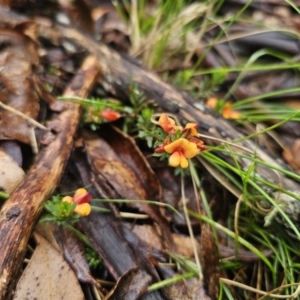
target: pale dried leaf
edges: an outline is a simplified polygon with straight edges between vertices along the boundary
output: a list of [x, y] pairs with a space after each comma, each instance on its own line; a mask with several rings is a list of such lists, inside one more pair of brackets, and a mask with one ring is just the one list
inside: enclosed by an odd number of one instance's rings
[[11, 194], [13, 191], [19, 184], [23, 179], [25, 175], [24, 171], [19, 167], [16, 161], [1, 148], [0, 149], [0, 190], [3, 191], [8, 194]]
[[57, 251], [43, 238], [39, 234], [35, 233], [34, 236], [38, 244], [36, 249], [17, 286], [17, 289], [13, 299], [15, 300], [34, 299], [44, 300], [59, 299], [65, 299], [80, 300], [84, 299], [84, 296], [75, 274], [63, 258], [61, 254]]

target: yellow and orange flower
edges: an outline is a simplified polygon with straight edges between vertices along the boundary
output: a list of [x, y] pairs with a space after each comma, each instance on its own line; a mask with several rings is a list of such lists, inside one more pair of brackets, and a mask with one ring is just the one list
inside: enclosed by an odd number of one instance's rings
[[166, 133], [174, 133], [178, 130], [182, 130], [182, 128], [181, 127], [176, 125], [175, 121], [171, 118], [170, 118], [164, 113], [162, 113], [160, 117], [158, 122], [159, 124], [163, 129]]
[[224, 107], [222, 111], [222, 116], [226, 119], [239, 119], [241, 117], [241, 113], [232, 109], [232, 104], [231, 102], [227, 102]]
[[74, 210], [74, 213], [78, 214], [83, 217], [89, 215], [91, 211], [91, 207], [89, 203], [87, 202], [90, 202], [92, 198], [91, 194], [88, 193], [86, 189], [82, 188], [78, 189], [77, 189], [73, 197], [69, 196], [66, 196], [62, 198], [63, 203], [64, 202], [67, 202], [71, 204], [76, 203], [76, 206]]
[[[232, 109], [232, 103], [229, 101], [224, 104], [220, 103], [220, 102], [221, 101], [214, 97], [212, 97], [208, 99], [206, 103], [206, 106], [212, 109], [218, 110], [222, 115], [225, 119], [238, 119], [241, 117], [241, 113], [237, 111]], [[222, 107], [218, 109], [219, 106], [221, 106]]]
[[198, 139], [199, 134], [196, 129], [197, 125], [196, 123], [187, 123], [185, 127], [178, 126], [173, 119], [168, 117], [164, 112], [160, 117], [158, 123], [168, 135], [162, 144], [155, 148], [155, 153], [161, 154], [166, 153], [170, 154], [169, 159], [169, 164], [174, 167], [187, 168], [189, 164], [188, 159], [192, 158], [197, 155], [201, 151], [207, 150], [203, 143], [200, 139]]
[[164, 147], [165, 152], [169, 153], [171, 154], [169, 158], [169, 164], [174, 167], [178, 167], [179, 165], [183, 168], [187, 168], [188, 166], [188, 161], [187, 159], [194, 157], [199, 151], [196, 144], [187, 140], [188, 139], [182, 138], [180, 138], [169, 144]]
[[210, 108], [211, 109], [216, 109], [217, 106], [219, 101], [216, 97], [212, 97], [208, 98], [206, 102], [206, 106]]

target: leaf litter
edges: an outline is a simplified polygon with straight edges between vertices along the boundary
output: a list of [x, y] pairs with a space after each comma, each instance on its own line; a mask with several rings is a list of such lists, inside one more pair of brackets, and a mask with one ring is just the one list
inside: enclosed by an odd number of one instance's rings
[[[50, 180], [56, 182], [48, 193], [43, 195], [41, 203], [54, 193], [66, 193], [85, 185], [95, 200], [95, 210], [88, 217], [80, 219], [74, 227], [86, 237], [76, 238], [65, 228], [57, 227], [54, 231], [66, 260], [73, 268], [86, 294], [100, 295], [108, 299], [220, 299], [222, 293], [238, 299], [256, 299], [261, 295], [284, 284], [297, 282], [299, 276], [297, 267], [289, 281], [281, 274], [272, 281], [272, 272], [265, 270], [265, 284], [259, 282], [261, 263], [256, 253], [247, 250], [225, 235], [194, 216], [189, 220], [196, 238], [187, 235], [189, 230], [184, 218], [180, 181], [171, 171], [160, 176], [159, 169], [167, 169], [166, 163], [149, 158], [150, 151], [142, 141], [130, 136], [125, 119], [130, 117], [137, 122], [137, 115], [142, 112], [138, 106], [124, 110], [114, 125], [101, 124], [94, 127], [82, 124], [76, 134], [64, 130], [69, 111], [73, 104], [56, 100], [77, 72], [77, 77], [68, 88], [70, 99], [79, 91], [99, 97], [112, 96], [125, 102], [135, 90], [134, 82], [148, 100], [154, 100], [162, 108], [189, 122], [204, 118], [199, 124], [200, 130], [219, 140], [241, 138], [232, 129], [245, 134], [255, 134], [258, 121], [271, 126], [287, 116], [278, 114], [289, 110], [284, 106], [270, 107], [271, 100], [280, 105], [286, 101], [286, 94], [296, 103], [299, 91], [293, 88], [299, 80], [291, 66], [279, 71], [264, 69], [262, 64], [267, 65], [282, 57], [282, 64], [297, 63], [293, 27], [297, 28], [298, 17], [284, 2], [278, 3], [273, 14], [274, 3], [267, 1], [260, 10], [250, 4], [246, 14], [256, 20], [266, 16], [264, 25], [273, 26], [274, 30], [264, 30], [259, 23], [247, 24], [247, 19], [238, 19], [226, 29], [226, 39], [213, 43], [214, 38], [222, 31], [211, 23], [206, 32], [191, 32], [195, 41], [187, 49], [182, 47], [176, 55], [178, 40], [169, 32], [174, 39], [164, 50], [164, 61], [159, 64], [156, 57], [147, 49], [136, 27], [132, 28], [135, 37], [124, 24], [128, 12], [132, 26], [138, 26], [133, 10], [129, 11], [125, 3], [117, 8], [122, 20], [111, 5], [104, 6], [86, 1], [77, 1], [62, 7], [50, 7], [77, 29], [45, 25], [53, 22], [48, 15], [34, 9], [35, 22], [24, 21], [25, 17], [13, 14], [25, 4], [6, 4], [12, 9], [4, 13], [0, 32], [1, 102], [13, 109], [9, 111], [3, 105], [0, 110], [0, 147], [6, 139], [18, 145], [11, 148], [1, 169], [11, 169], [13, 181], [12, 188], [1, 182], [1, 191], [11, 194], [15, 188], [22, 198], [22, 189], [17, 187], [24, 176], [20, 166], [27, 172], [34, 161], [34, 154], [40, 150], [40, 154], [66, 131], [70, 138], [69, 151], [73, 150], [68, 162], [68, 155], [59, 163], [66, 166], [64, 177], [62, 171]], [[232, 217], [231, 210], [237, 199], [223, 188], [203, 166], [195, 164], [204, 192], [195, 197], [194, 192], [197, 182], [184, 182], [188, 208], [204, 215], [212, 214], [213, 221], [223, 224], [234, 220], [235, 226], [227, 226], [259, 247], [264, 256], [273, 259], [276, 249], [270, 241], [276, 232], [291, 226], [285, 223], [282, 229], [279, 217], [271, 224], [276, 230], [268, 229], [263, 243], [245, 228], [244, 217], [252, 227], [261, 227], [270, 206], [254, 202], [247, 192], [258, 197], [253, 188], [249, 188], [245, 179], [257, 178], [251, 172], [256, 166], [233, 156], [232, 149], [226, 149], [219, 157], [240, 169], [236, 174], [225, 173], [249, 199], [245, 198], [240, 213], [241, 228], [237, 229], [237, 216]], [[211, 95], [217, 97], [216, 110], [230, 112], [223, 117], [237, 116], [244, 121], [228, 124], [210, 112], [202, 115], [189, 107], [176, 92], [153, 73], [143, 68], [135, 58], [124, 59], [103, 46], [95, 47], [92, 41], [81, 36], [80, 30], [91, 35], [102, 35], [102, 41], [124, 54], [131, 47], [141, 61], [154, 67], [171, 81], [194, 95], [202, 94], [204, 99]], [[299, 129], [296, 121], [284, 123], [278, 130], [284, 130], [284, 136], [272, 134], [258, 140], [256, 147], [265, 147], [274, 156], [282, 157], [299, 173], [297, 156]], [[57, 266], [66, 266], [60, 252], [49, 250], [53, 256], [45, 261], [48, 254], [38, 252], [48, 244], [36, 234], [38, 245], [17, 286], [15, 297], [24, 297], [25, 291], [35, 293], [29, 272], [44, 271], [40, 266], [52, 266], [52, 261], [58, 260]], [[68, 270], [67, 278], [72, 278], [71, 288], [58, 281], [59, 289], [50, 288], [50, 298], [68, 297], [75, 290], [80, 300], [84, 296], [72, 271]], [[291, 198], [297, 185], [257, 167], [260, 176], [276, 179], [280, 190], [287, 188]], [[10, 206], [9, 202], [2, 207], [3, 221], [17, 219], [27, 207]], [[84, 252], [86, 246], [95, 251], [93, 259], [103, 261], [101, 267], [90, 272]], [[99, 57], [92, 67], [76, 72], [88, 51]], [[56, 270], [43, 276], [47, 283], [39, 282], [39, 296], [51, 281], [60, 279]], [[192, 5], [183, 11], [189, 11], [190, 21], [197, 20], [209, 11], [209, 6], [198, 6], [198, 15], [192, 15]], [[200, 258], [202, 272], [198, 274], [193, 261], [195, 246]], [[1, 300], [11, 296], [16, 281], [9, 287], [3, 286]], [[169, 278], [174, 278], [172, 285], [148, 290], [149, 286], [158, 284]], [[230, 16], [229, 5], [223, 4], [216, 17]], [[222, 69], [216, 76], [210, 68], [210, 79], [200, 72], [206, 67]], [[152, 10], [160, 6], [150, 0], [145, 12], [151, 16]], [[285, 235], [283, 247], [291, 248], [295, 240]], [[33, 129], [46, 120], [47, 134]], [[29, 234], [42, 209], [40, 203], [37, 208], [38, 212], [28, 228]], [[289, 264], [297, 264], [297, 255], [289, 251]], [[278, 29], [278, 24], [284, 24], [291, 34], [287, 36]], [[242, 59], [251, 56], [239, 73], [233, 68], [238, 68]], [[30, 178], [39, 184], [41, 174], [38, 169]], [[198, 65], [191, 77], [186, 69], [193, 64]], [[191, 273], [195, 278], [182, 278], [177, 284], [175, 278]], [[288, 16], [295, 16], [294, 22], [279, 22]], [[158, 205], [164, 200], [177, 211]], [[234, 4], [238, 17], [242, 5], [239, 1]], [[39, 168], [53, 168], [49, 162], [45, 165], [40, 161]], [[245, 298], [238, 288], [231, 288], [235, 285], [247, 291]], [[297, 296], [297, 288], [291, 288], [288, 293]], [[243, 21], [251, 30], [249, 34], [244, 31]], [[290, 55], [289, 59], [279, 55], [275, 51]], [[210, 140], [204, 140], [208, 145], [219, 146]], [[22, 157], [13, 153], [17, 149], [21, 149]], [[152, 31], [156, 38], [160, 37], [160, 31]], [[194, 37], [204, 37], [198, 45]], [[106, 281], [116, 282], [113, 289]], [[19, 263], [16, 273], [20, 274], [22, 268]], [[250, 213], [249, 206], [259, 214]], [[13, 177], [21, 173], [19, 181]], [[242, 105], [244, 97], [248, 105]], [[218, 207], [216, 199], [223, 204]], [[38, 254], [40, 260], [34, 265]], [[292, 228], [292, 235], [298, 232]], [[171, 259], [171, 267], [166, 263]], [[268, 47], [272, 50], [259, 50]]]

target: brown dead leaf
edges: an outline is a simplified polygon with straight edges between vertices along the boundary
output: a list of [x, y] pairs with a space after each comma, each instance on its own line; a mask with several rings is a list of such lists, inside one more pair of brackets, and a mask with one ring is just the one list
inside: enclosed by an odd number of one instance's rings
[[74, 273], [69, 266], [64, 260], [61, 254], [58, 252], [43, 238], [39, 234], [35, 233], [34, 236], [37, 242], [37, 247], [17, 286], [17, 288], [13, 300], [36, 299], [65, 299], [80, 300], [84, 299], [84, 296], [80, 286]]
[[[110, 126], [106, 126], [101, 129], [101, 137], [96, 134], [86, 130], [81, 132], [86, 146], [88, 159], [95, 174], [97, 183], [104, 189], [109, 186], [114, 192], [112, 197], [118, 197], [123, 199], [140, 200], [152, 200], [161, 201], [161, 189], [157, 178], [144, 157], [136, 145], [134, 140], [119, 130]], [[171, 238], [170, 230], [168, 224], [160, 212], [159, 208], [154, 205], [149, 205], [135, 202], [132, 206], [148, 214], [160, 227], [164, 240], [171, 249], [174, 246]], [[109, 191], [105, 191], [110, 195]]]
[[16, 142], [11, 140], [3, 140], [1, 141], [0, 142], [0, 148], [2, 148], [6, 153], [12, 157], [17, 164], [21, 167], [23, 163], [23, 157], [20, 145]]
[[173, 300], [191, 299], [196, 300], [210, 300], [214, 299], [207, 295], [207, 293], [204, 288], [202, 283], [198, 279], [194, 278], [192, 278], [172, 285], [167, 289], [169, 294]]
[[300, 145], [300, 140], [299, 138], [295, 140], [294, 143], [291, 148], [288, 148], [284, 149], [283, 153], [283, 157], [292, 168], [298, 173], [300, 173], [300, 159], [299, 155]]
[[18, 165], [16, 161], [1, 148], [0, 149], [0, 191], [2, 191], [10, 195], [23, 179], [25, 175], [25, 172]]
[[[163, 247], [159, 236], [157, 231], [154, 226], [148, 225], [136, 225], [132, 228], [132, 232], [136, 234], [141, 240], [145, 242], [152, 247], [158, 250], [163, 250]], [[191, 258], [194, 258], [194, 255], [192, 241], [190, 237], [174, 233], [172, 233], [171, 237], [175, 244], [176, 245], [177, 253], [183, 256]], [[200, 248], [200, 245], [198, 245], [198, 248]]]
[[87, 3], [83, 0], [71, 0], [73, 1], [65, 0], [59, 0], [58, 2], [68, 15], [72, 23], [72, 25], [77, 27], [81, 30], [92, 35], [94, 27], [93, 21], [91, 15], [91, 9]]
[[201, 266], [203, 270], [204, 278], [203, 277], [205, 287], [208, 292], [208, 295], [214, 298], [218, 299], [219, 289], [219, 279], [220, 275], [219, 256], [218, 249], [212, 232], [209, 224], [203, 224], [201, 227], [201, 245], [200, 256]]
[[[87, 151], [87, 154], [92, 167], [96, 174], [101, 174], [109, 185], [116, 191], [118, 195], [124, 199], [144, 199], [159, 200], [161, 193], [160, 186], [153, 172], [134, 143], [129, 137], [125, 138], [120, 132], [109, 127], [105, 127], [101, 132], [101, 137], [94, 133], [87, 131], [82, 132]], [[142, 205], [138, 205], [142, 210], [147, 209]]]
[[109, 45], [120, 52], [128, 52], [130, 46], [129, 31], [128, 27], [125, 23], [120, 16], [120, 14], [116, 11], [114, 6], [109, 2], [106, 4], [99, 5], [93, 9], [92, 13], [92, 17], [95, 23], [95, 36], [101, 38], [101, 41]]
[[[177, 282], [173, 283], [165, 287], [168, 293], [168, 294], [172, 300], [192, 299], [195, 300], [212, 300], [212, 298], [208, 296], [204, 288], [203, 283], [199, 278], [195, 277], [187, 279]], [[163, 265], [158, 265], [158, 268], [163, 278], [171, 278], [182, 273], [175, 272], [174, 270], [167, 266]]]
[[100, 288], [100, 286], [90, 273], [90, 269], [84, 254], [84, 249], [83, 245], [75, 235], [75, 234], [63, 227], [60, 227], [50, 223], [39, 222], [35, 227], [35, 231], [48, 241], [56, 250], [63, 253], [64, 257], [76, 274], [78, 280], [82, 282], [91, 284], [96, 286]]
[[[39, 111], [39, 101], [33, 90], [31, 77], [33, 67], [38, 65], [39, 60], [37, 50], [37, 43], [31, 39], [37, 26], [31, 22], [27, 22], [19, 25], [13, 29], [0, 29], [0, 80], [1, 84], [0, 89], [0, 101], [9, 106], [33, 119], [37, 119]], [[30, 143], [29, 132], [30, 127], [27, 121], [13, 113], [0, 108], [0, 139], [11, 139], [20, 141], [24, 143]]]
[[105, 298], [105, 300], [120, 300], [118, 299], [127, 300], [132, 300], [139, 299], [146, 292], [150, 282], [152, 278], [145, 270], [139, 268], [135, 268], [130, 270], [120, 277], [117, 282], [114, 288]]
[[117, 128], [116, 127], [106, 126], [101, 131], [101, 136], [110, 145], [121, 161], [129, 167], [135, 174], [141, 184], [144, 193], [146, 198], [144, 199], [148, 199], [160, 201], [161, 199], [161, 187], [157, 178], [144, 156], [136, 145], [135, 140]]

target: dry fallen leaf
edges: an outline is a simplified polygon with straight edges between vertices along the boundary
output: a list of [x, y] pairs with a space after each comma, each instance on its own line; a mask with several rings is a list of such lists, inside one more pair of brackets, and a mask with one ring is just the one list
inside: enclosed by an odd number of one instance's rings
[[[153, 248], [157, 249], [158, 250], [163, 251], [163, 246], [160, 239], [159, 235], [156, 229], [151, 225], [144, 224], [142, 225], [134, 225], [131, 231], [137, 235], [141, 240], [145, 242]], [[179, 254], [186, 257], [193, 258], [194, 258], [194, 255], [192, 241], [190, 237], [174, 233], [172, 233], [172, 239], [173, 239], [176, 246], [177, 252]], [[128, 227], [133, 225], [129, 224], [128, 223]], [[197, 246], [200, 247], [200, 245]]]
[[83, 300], [84, 296], [75, 274], [65, 261], [60, 253], [56, 250], [43, 238], [39, 234], [35, 233], [34, 236], [37, 242], [37, 247], [18, 283], [16, 291], [13, 299], [16, 300], [33, 299], [37, 299], [41, 300], [46, 299], [50, 300], [55, 299], [62, 299]]
[[118, 280], [115, 286], [111, 291], [105, 298], [105, 300], [116, 300], [120, 299], [125, 300], [130, 300], [141, 299], [141, 296], [146, 293], [148, 287], [151, 281], [151, 276], [144, 270], [139, 268], [135, 268], [130, 270], [121, 276]]
[[24, 171], [19, 167], [16, 161], [1, 148], [0, 149], [0, 191], [2, 191], [10, 195], [13, 191], [23, 179], [25, 175]]
[[283, 153], [283, 157], [292, 168], [298, 173], [300, 173], [300, 160], [299, 155], [300, 143], [300, 139], [296, 139], [294, 142], [294, 144], [289, 148], [284, 149]]
[[[39, 111], [39, 101], [33, 89], [32, 72], [34, 67], [38, 65], [39, 59], [37, 49], [37, 43], [32, 38], [37, 25], [31, 22], [25, 22], [12, 29], [0, 29], [0, 79], [1, 85], [0, 96], [0, 100], [3, 104], [7, 105], [33, 119], [37, 119]], [[0, 139], [6, 139], [17, 140], [26, 143], [30, 143], [30, 128], [28, 121], [12, 112], [0, 108]]]
[[201, 265], [203, 272], [204, 285], [207, 291], [209, 296], [216, 299], [218, 298], [219, 290], [219, 281], [221, 270], [220, 272], [219, 259], [219, 255], [217, 246], [211, 229], [209, 224], [203, 224], [201, 227], [201, 240], [200, 257]]

